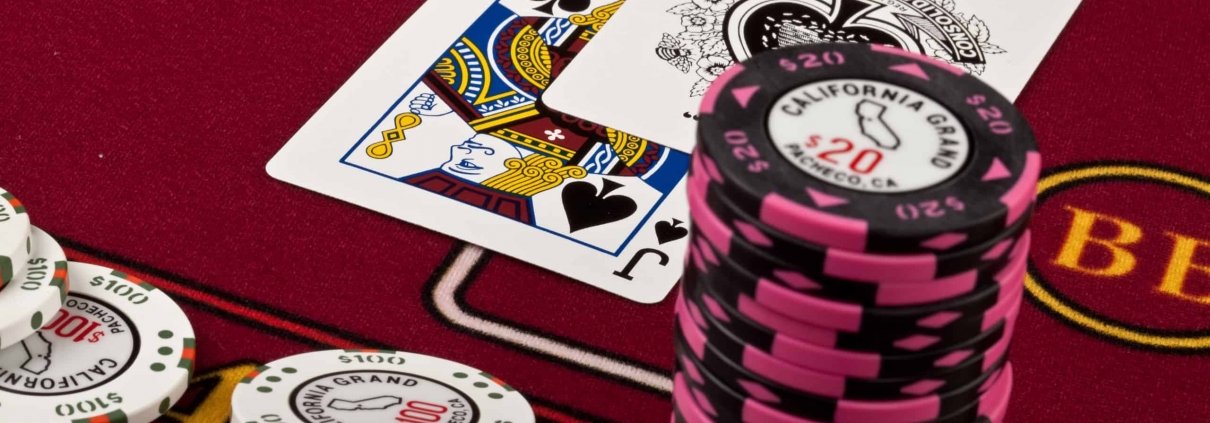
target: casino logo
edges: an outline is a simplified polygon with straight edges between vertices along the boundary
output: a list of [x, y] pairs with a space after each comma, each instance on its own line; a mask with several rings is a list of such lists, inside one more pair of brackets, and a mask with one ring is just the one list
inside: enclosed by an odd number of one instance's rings
[[1210, 351], [1210, 226], [1206, 225], [1204, 211], [1210, 196], [1210, 179], [1180, 171], [1142, 163], [1077, 165], [1053, 170], [1040, 181], [1036, 223], [1035, 237], [1032, 260], [1025, 286], [1035, 303], [1065, 323], [1098, 336], [1125, 345], [1163, 351], [1192, 352]]
[[479, 413], [473, 399], [456, 388], [439, 381], [419, 375], [383, 370], [356, 370], [325, 374], [308, 380], [294, 389], [290, 397], [291, 409], [298, 418], [309, 423], [372, 421], [414, 423], [470, 423], [479, 421]]
[[952, 112], [934, 100], [911, 89], [883, 82], [858, 79], [835, 79], [813, 82], [789, 91], [775, 102], [769, 112], [767, 124], [771, 141], [785, 158], [806, 173], [833, 185], [865, 192], [898, 193], [918, 190], [944, 182], [961, 170], [969, 157], [971, 148], [968, 132]]
[[434, 357], [387, 350], [328, 350], [301, 354], [280, 359], [259, 368], [242, 379], [231, 396], [231, 421], [245, 422], [254, 420], [268, 422], [298, 421], [313, 423], [361, 422], [435, 423], [517, 423], [534, 421], [533, 410], [523, 396], [488, 374], [465, 365]]
[[58, 312], [42, 328], [39, 332], [16, 345], [0, 352], [0, 390], [27, 395], [65, 395], [92, 389], [106, 384], [123, 374], [135, 360], [140, 344], [139, 335], [131, 320], [118, 309], [103, 301], [82, 294], [72, 293]]
[[690, 0], [672, 7], [667, 12], [681, 17], [682, 31], [675, 34], [666, 33], [655, 50], [657, 56], [685, 74], [695, 74], [700, 78], [691, 89], [691, 96], [702, 96], [712, 81], [733, 63], [765, 51], [804, 44], [830, 42], [874, 43], [892, 46], [930, 56], [963, 68], [976, 75], [981, 75], [985, 69], [987, 55], [1006, 53], [1003, 49], [991, 42], [991, 33], [981, 18], [958, 11], [954, 0]]

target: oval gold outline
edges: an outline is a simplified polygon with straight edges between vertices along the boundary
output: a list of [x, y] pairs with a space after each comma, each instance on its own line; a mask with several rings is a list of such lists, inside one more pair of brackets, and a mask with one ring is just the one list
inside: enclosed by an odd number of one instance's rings
[[[1038, 281], [1034, 274], [1035, 267], [1031, 265], [1025, 281], [1026, 289], [1034, 299], [1060, 316], [1075, 324], [1099, 334], [1130, 343], [1151, 347], [1186, 350], [1210, 348], [1210, 335], [1200, 336], [1186, 336], [1160, 335], [1122, 326], [1088, 314], [1074, 307], [1051, 291], [1052, 287]], [[1210, 182], [1169, 170], [1154, 168], [1143, 165], [1091, 165], [1093, 166], [1064, 170], [1040, 179], [1038, 186], [1038, 195], [1076, 183], [1085, 182], [1102, 182], [1108, 180], [1125, 180], [1167, 184], [1190, 189], [1210, 196]]]

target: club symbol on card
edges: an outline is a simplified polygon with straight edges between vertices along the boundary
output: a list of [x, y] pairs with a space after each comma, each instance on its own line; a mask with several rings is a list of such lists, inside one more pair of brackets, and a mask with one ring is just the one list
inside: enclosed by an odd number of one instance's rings
[[654, 228], [656, 233], [658, 243], [661, 245], [681, 239], [687, 236], [689, 232], [687, 228], [681, 226], [684, 222], [674, 218], [671, 222], [667, 221], [661, 221], [655, 224]]
[[569, 13], [578, 13], [587, 10], [591, 4], [591, 0], [534, 0], [535, 3], [545, 3], [533, 8], [537, 11], [548, 14], [554, 14], [554, 7], [557, 5], [559, 9]]
[[606, 179], [600, 191], [590, 182], [574, 182], [567, 185], [562, 192], [562, 198], [570, 229], [573, 233], [583, 229], [594, 227], [622, 220], [634, 214], [637, 209], [637, 203], [632, 199], [622, 195], [609, 195], [614, 191], [624, 186], [622, 184]]

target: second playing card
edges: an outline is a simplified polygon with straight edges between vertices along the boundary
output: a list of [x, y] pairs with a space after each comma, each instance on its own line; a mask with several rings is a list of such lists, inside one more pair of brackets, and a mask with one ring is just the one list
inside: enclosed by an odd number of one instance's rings
[[703, 93], [712, 81], [733, 63], [763, 51], [799, 44], [823, 42], [856, 42], [884, 44], [927, 55], [962, 68], [982, 78], [1011, 98], [1016, 98], [1075, 9], [1080, 0], [1025, 0], [1012, 2], [989, 0], [651, 0], [627, 3], [543, 96], [543, 101], [555, 109], [648, 138], [677, 149], [692, 150], [696, 112]]

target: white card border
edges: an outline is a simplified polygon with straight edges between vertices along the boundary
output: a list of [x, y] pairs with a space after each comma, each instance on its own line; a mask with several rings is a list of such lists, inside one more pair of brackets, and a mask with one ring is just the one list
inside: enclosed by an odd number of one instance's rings
[[[399, 85], [400, 81], [417, 81], [449, 45], [480, 17], [482, 13], [465, 13], [466, 10], [486, 10], [495, 0], [427, 1], [383, 44], [299, 130], [266, 165], [266, 170], [273, 178], [457, 238], [462, 239], [509, 256], [549, 269], [637, 302], [650, 304], [662, 301], [679, 279], [682, 248], [672, 248], [667, 280], [638, 282], [607, 276], [609, 272], [594, 272], [588, 267], [601, 267], [601, 253], [559, 236], [472, 208], [452, 200], [442, 201], [432, 193], [401, 183], [392, 183], [381, 176], [344, 164], [341, 160], [372, 124], [367, 117], [381, 117], [409, 87], [400, 86], [395, 90], [384, 90], [379, 87]], [[667, 196], [666, 200], [684, 196], [686, 182], [684, 177]], [[617, 259], [622, 262], [635, 247], [632, 243]], [[549, 264], [553, 254], [561, 255], [559, 266]], [[439, 42], [415, 42], [411, 40], [448, 40]], [[409, 205], [423, 205], [423, 210]], [[583, 249], [574, 251], [568, 245]], [[399, 75], [415, 75], [403, 79]]]

